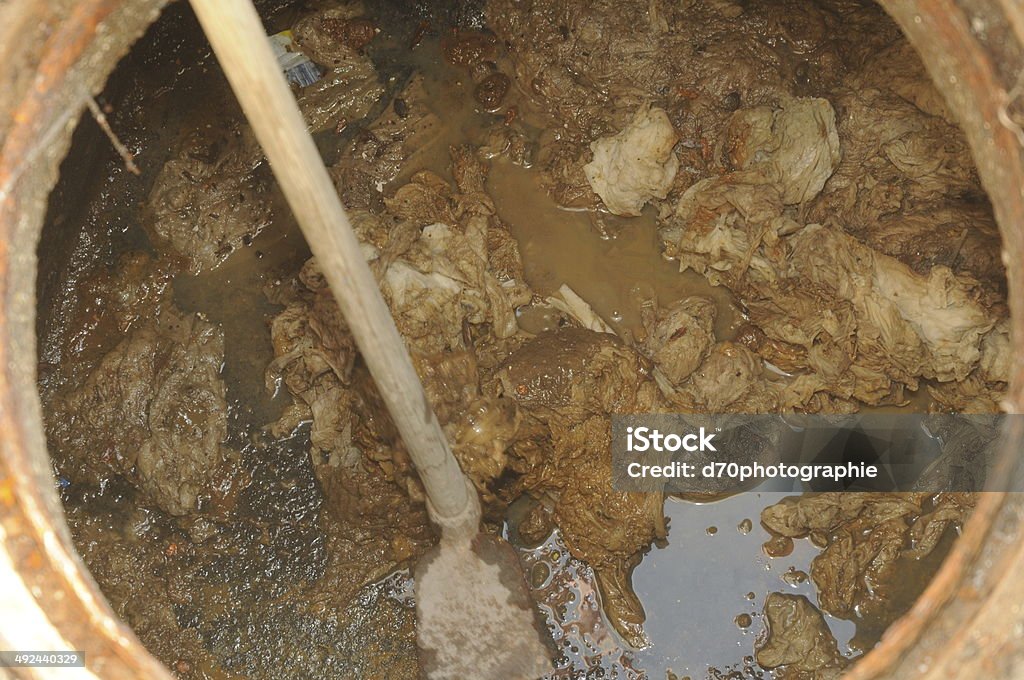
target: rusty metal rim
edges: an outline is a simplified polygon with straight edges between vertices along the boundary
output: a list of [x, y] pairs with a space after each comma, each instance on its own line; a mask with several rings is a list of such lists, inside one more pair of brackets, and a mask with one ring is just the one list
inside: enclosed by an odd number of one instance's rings
[[[0, 537], [4, 554], [16, 568], [24, 591], [32, 594], [39, 609], [21, 614], [41, 616], [41, 621], [11, 621], [17, 627], [35, 624], [53, 631], [72, 648], [85, 651], [88, 671], [104, 678], [168, 678], [172, 677], [115, 615], [73, 548], [64, 520], [60, 513], [45, 451], [38, 396], [24, 378], [34, 372], [35, 360], [32, 313], [25, 314], [26, 292], [18, 287], [34, 279], [35, 262], [33, 257], [41, 223], [41, 193], [49, 193], [56, 178], [56, 169], [87, 95], [102, 85], [117, 59], [156, 17], [155, 4], [115, 0], [85, 0], [73, 4], [63, 17], [50, 3], [24, 3], [10, 9], [45, 25], [50, 35], [39, 51], [34, 77], [11, 111], [11, 123], [0, 151], [0, 434]], [[14, 675], [36, 677], [31, 671], [14, 670]], [[0, 640], [9, 637], [0, 628]]]
[[[49, 9], [47, 1], [15, 0], [10, 6], [50, 26], [50, 37], [33, 56], [34, 80], [10, 110], [11, 120], [0, 154], [0, 551], [14, 563], [21, 586], [34, 598], [43, 622], [76, 647], [87, 651], [89, 669], [104, 678], [171, 677], [114, 615], [72, 546], [52, 485], [35, 385], [32, 293], [23, 289], [35, 274], [34, 252], [49, 192], [87, 93], [100, 89], [116, 60], [154, 18], [164, 0], [79, 0], [64, 17]], [[1016, 55], [1024, 42], [1024, 8], [1003, 0], [881, 0], [917, 49], [964, 128], [1002, 231], [1016, 354], [1006, 409], [1018, 413], [1024, 397], [1024, 201], [1024, 160], [1014, 132], [1005, 125], [1008, 87], [998, 73], [997, 60]], [[982, 494], [977, 507], [943, 567], [910, 612], [888, 630], [882, 642], [849, 671], [846, 678], [864, 680], [885, 678], [976, 677], [959, 659], [980, 631], [988, 636], [986, 646], [1010, 659], [1015, 649], [1008, 632], [1000, 639], [993, 638], [984, 618], [999, 593], [1024, 591], [1024, 541], [1019, 540], [1019, 521], [1024, 505], [1011, 495]], [[972, 18], [980, 10], [1012, 27], [1015, 39], [1000, 55], [999, 46], [983, 45], [972, 30]], [[1004, 475], [1020, 475], [1016, 452], [1024, 433], [1016, 427], [1006, 435], [1001, 465]], [[0, 624], [0, 644], [5, 640], [4, 624]], [[0, 57], [13, 48], [0, 45]]]

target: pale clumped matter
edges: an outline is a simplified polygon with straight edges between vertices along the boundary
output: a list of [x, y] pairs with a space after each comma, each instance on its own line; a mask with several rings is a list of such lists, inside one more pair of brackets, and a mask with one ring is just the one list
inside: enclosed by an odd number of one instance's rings
[[609, 414], [658, 411], [663, 403], [646, 358], [612, 334], [568, 326], [556, 332], [545, 332], [526, 342], [498, 368], [491, 388], [516, 401], [524, 417], [520, 436], [511, 448], [511, 468], [520, 473], [512, 489], [512, 497], [524, 492], [543, 500], [573, 555], [592, 566], [602, 595], [602, 606], [612, 626], [635, 648], [649, 644], [642, 628], [646, 612], [632, 589], [631, 574], [646, 547], [667, 534], [660, 494], [620, 493], [607, 484], [612, 472], [610, 450], [611, 432]]
[[640, 109], [628, 125], [616, 135], [598, 139], [592, 143], [593, 160], [583, 168], [593, 191], [600, 196], [608, 210], [617, 215], [637, 216], [651, 198], [665, 199], [679, 168], [679, 161], [673, 150], [679, 139], [664, 109], [652, 107]]
[[[225, 126], [206, 126], [221, 131], [213, 135], [209, 130], [186, 137], [172, 150], [172, 157], [160, 168], [147, 202], [147, 222], [157, 247], [182, 260], [193, 274], [217, 268], [234, 252], [249, 242], [271, 224], [271, 187], [264, 163], [264, 155], [247, 124], [235, 121]], [[307, 53], [322, 69], [322, 77], [297, 93], [297, 102], [311, 132], [318, 132], [343, 125], [366, 116], [384, 92], [370, 58], [335, 35], [345, 22], [362, 14], [361, 5], [351, 4], [342, 9], [326, 9], [303, 18], [294, 28], [297, 48]]]
[[[528, 11], [510, 0], [490, 0], [488, 21], [509, 50], [526, 107], [547, 126], [534, 157], [545, 188], [564, 207], [599, 209], [633, 215], [646, 203], [656, 207], [665, 255], [731, 290], [750, 315], [744, 341], [755, 355], [787, 375], [754, 379], [778, 397], [759, 401], [763, 406], [818, 411], [853, 411], [864, 405], [899, 405], [927, 385], [938, 409], [989, 411], [997, 409], [1007, 378], [1002, 327], [1008, 315], [997, 231], [966, 142], [910, 46], [876, 8], [847, 6], [832, 12], [814, 5], [694, 2], [684, 8], [637, 0], [580, 4], [564, 0], [537, 0]], [[665, 191], [650, 192], [648, 179], [672, 139], [679, 168]], [[637, 136], [630, 156], [625, 141], [658, 111], [672, 127], [657, 135], [662, 144]], [[765, 30], [781, 39], [782, 52], [764, 44]], [[612, 175], [620, 182], [612, 188], [602, 182]]]
[[817, 588], [820, 607], [831, 615], [840, 617], [865, 616], [884, 609], [893, 595], [893, 584], [898, 574], [901, 560], [918, 559], [931, 553], [951, 526], [961, 526], [974, 506], [975, 496], [969, 493], [831, 493], [788, 498], [765, 509], [761, 516], [762, 523], [773, 535], [791, 538], [811, 537], [826, 548], [812, 561], [810, 575]]
[[834, 110], [827, 100], [820, 98], [794, 98], [783, 103], [780, 107], [762, 106], [737, 110], [729, 120], [723, 138], [727, 160], [736, 170], [754, 170], [763, 181], [776, 184], [781, 188], [782, 202], [787, 205], [806, 203], [817, 196], [833, 173], [840, 160], [840, 146]]
[[173, 157], [160, 168], [147, 202], [147, 221], [156, 247], [183, 261], [188, 271], [195, 274], [218, 267], [246, 241], [256, 236], [271, 223], [271, 210], [268, 185], [256, 176], [264, 158], [249, 128], [239, 125], [211, 140], [208, 135], [195, 134], [180, 142]]
[[97, 292], [111, 324], [124, 332], [115, 346], [99, 348], [96, 365], [52, 399], [47, 420], [51, 449], [72, 483], [101, 483], [112, 474], [122, 475], [155, 506], [172, 516], [198, 515], [201, 498], [210, 498], [230, 471], [229, 460], [236, 455], [224, 445], [228, 432], [226, 390], [221, 371], [224, 360], [224, 338], [222, 330], [200, 314], [185, 314], [171, 304], [171, 290], [159, 268], [146, 256], [126, 257], [118, 271], [120, 288]]
[[848, 662], [839, 652], [837, 643], [821, 613], [805, 596], [779, 593], [769, 593], [764, 606], [764, 615], [767, 625], [767, 634], [758, 645], [755, 656], [758, 664], [765, 668], [775, 670], [775, 676], [783, 680], [833, 680], [839, 677]]
[[[664, 254], [734, 292], [747, 317], [731, 343], [714, 337], [714, 306], [702, 299], [653, 301], [644, 320], [645, 335], [635, 345], [659, 394], [646, 410], [853, 413], [867, 405], [905, 405], [915, 391], [928, 391], [932, 410], [996, 412], [1007, 382], [1009, 360], [1004, 277], [997, 230], [962, 134], [911, 48], [877, 8], [850, 5], [828, 10], [815, 4], [696, 2], [683, 6], [637, 0], [589, 3], [537, 0], [526, 10], [515, 0], [489, 0], [488, 22], [510, 49], [520, 93], [547, 127], [539, 139], [535, 162], [546, 190], [564, 207], [637, 215], [646, 204], [656, 208]], [[851, 507], [852, 498], [815, 497], [773, 508], [764, 518], [766, 525], [793, 520], [784, 537], [811, 535], [827, 546], [812, 572], [824, 607], [835, 615], [886, 606], [896, 562], [934, 553], [944, 532], [964, 521], [974, 501], [970, 495], [945, 494], [933, 498], [880, 496]], [[772, 595], [764, 612], [773, 629], [757, 660], [783, 678], [835, 678], [846, 664], [818, 609], [806, 599]], [[507, 391], [530, 416], [566, 389], [544, 390], [516, 354], [500, 375]], [[664, 145], [635, 144], [643, 160], [620, 153], [640, 116], [662, 110], [673, 129], [661, 136]], [[587, 437], [590, 450], [602, 450], [600, 426], [571, 420], [567, 434], [547, 412], [560, 460], [572, 460], [573, 442]], [[587, 553], [586, 514], [552, 511], [556, 522], [578, 532], [574, 552], [600, 564], [601, 555]], [[668, 187], [650, 192], [650, 178], [671, 138], [678, 167]], [[552, 365], [575, 372], [570, 383], [587, 384], [589, 373], [565, 357], [591, 352], [572, 332], [561, 339], [572, 350]], [[622, 634], [643, 614], [612, 594], [604, 606]], [[522, 353], [553, 354], [556, 340], [539, 338], [523, 346]], [[558, 474], [533, 471], [551, 486], [558, 488]], [[765, 45], [765, 30], [779, 37], [781, 49]], [[576, 417], [587, 400], [568, 400]], [[559, 490], [553, 508], [570, 494]]]
[[[691, 268], [734, 291], [748, 308], [750, 320], [770, 337], [800, 351], [793, 356], [796, 376], [786, 389], [782, 403], [793, 406], [807, 405], [819, 394], [871, 404], [902, 403], [906, 388], [917, 389], [921, 380], [963, 381], [979, 366], [986, 337], [999, 319], [981, 300], [981, 282], [939, 264], [921, 273], [901, 261], [866, 245], [830, 222], [806, 225], [785, 209], [787, 202], [811, 200], [824, 184], [820, 173], [831, 174], [836, 155], [829, 150], [836, 131], [828, 103], [811, 102], [814, 113], [800, 116], [811, 128], [806, 135], [796, 136], [767, 110], [741, 118], [747, 127], [733, 138], [728, 154], [745, 170], [699, 181], [684, 193], [661, 233], [667, 252], [679, 260], [681, 268]], [[805, 166], [790, 165], [793, 175], [782, 169], [764, 148], [778, 149], [781, 156], [810, 160]], [[1001, 344], [992, 343], [987, 366], [1002, 367]], [[995, 381], [1006, 381], [1006, 375], [991, 375]]]
[[[343, 149], [331, 172], [453, 449], [482, 499], [487, 520], [498, 522], [512, 499], [528, 494], [536, 504], [538, 536], [557, 525], [571, 554], [593, 567], [607, 618], [630, 645], [645, 645], [643, 605], [632, 590], [631, 572], [651, 545], [667, 537], [661, 496], [619, 493], [610, 488], [609, 414], [641, 412], [855, 411], [865, 404], [898, 404], [926, 385], [938, 409], [994, 411], [1011, 362], [997, 234], [963, 139], [909, 48], [876, 8], [845, 5], [833, 11], [787, 0], [770, 3], [534, 0], [490, 0], [487, 11], [498, 39], [466, 37], [509, 73], [518, 120], [495, 117], [498, 140], [491, 149], [454, 148], [450, 173], [417, 171], [447, 138], [422, 74], [413, 75], [376, 119], [341, 137]], [[294, 403], [268, 430], [279, 438], [310, 422], [309, 451], [330, 538], [330, 562], [316, 592], [340, 612], [364, 584], [414, 562], [438, 541], [426, 517], [422, 487], [314, 260], [267, 292], [282, 309], [273, 322], [269, 384], [285, 386]], [[126, 450], [150, 436], [138, 466], [102, 451], [81, 474], [125, 475], [152, 506], [192, 515], [197, 499], [217, 489], [220, 458], [232, 458], [219, 442], [225, 403], [215, 367], [222, 361], [223, 339], [208, 321], [170, 309], [161, 321], [135, 311], [119, 322], [127, 345], [98, 350], [99, 377], [83, 369], [74, 408], [101, 423], [67, 439], [86, 452], [131, 416]], [[546, 300], [555, 310], [550, 330], [534, 337], [519, 328], [516, 309], [544, 302], [527, 286], [517, 244], [486, 190], [487, 156], [535, 167], [545, 189], [564, 206], [629, 215], [656, 213], [666, 254], [735, 292], [748, 317], [731, 341], [715, 336], [715, 301], [700, 297], [646, 301], [642, 335], [620, 338], [567, 286]], [[763, 522], [786, 541], [807, 534], [826, 547], [811, 570], [822, 607], [835, 615], [883, 607], [899, 560], [927, 556], [970, 511], [970, 496], [854, 499], [849, 495], [787, 502], [765, 512]], [[270, 223], [261, 156], [245, 132], [229, 127], [227, 139], [187, 141], [163, 169], [149, 205], [154, 246], [195, 272], [212, 269]], [[311, 129], [341, 131], [368, 113], [384, 89], [367, 55], [338, 36], [367, 23], [356, 5], [317, 11], [294, 26], [297, 45], [322, 66], [326, 77], [299, 95]], [[770, 595], [764, 612], [771, 629], [756, 658], [782, 678], [833, 677], [844, 664], [817, 608], [804, 598]], [[496, 583], [498, 568], [471, 558], [465, 542], [427, 569]], [[532, 624], [523, 606], [508, 607], [504, 586], [470, 602], [486, 608], [473, 620]], [[167, 433], [186, 385], [186, 395], [212, 414], [189, 431]], [[440, 634], [427, 644], [449, 649], [486, 639], [475, 629]], [[134, 372], [153, 346], [172, 361], [163, 370]], [[439, 598], [420, 602], [434, 612], [465, 598], [464, 589]], [[184, 364], [179, 346], [191, 348], [197, 366]], [[145, 285], [133, 285], [122, 297], [145, 296]], [[457, 677], [496, 673], [478, 666]], [[524, 120], [543, 132], [529, 137]]]

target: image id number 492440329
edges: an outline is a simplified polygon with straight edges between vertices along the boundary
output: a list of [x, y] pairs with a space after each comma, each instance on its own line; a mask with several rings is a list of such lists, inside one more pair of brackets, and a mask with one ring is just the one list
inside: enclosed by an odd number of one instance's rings
[[84, 667], [84, 653], [80, 651], [16, 650], [0, 650], [0, 667], [35, 667], [39, 668], [50, 667]]

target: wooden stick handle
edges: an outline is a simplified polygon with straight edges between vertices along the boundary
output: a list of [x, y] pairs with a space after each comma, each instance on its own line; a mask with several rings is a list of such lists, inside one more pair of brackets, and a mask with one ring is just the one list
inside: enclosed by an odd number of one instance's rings
[[466, 517], [466, 522], [478, 524], [479, 515], [473, 512], [469, 485], [449, 447], [388, 308], [363, 257], [358, 242], [289, 87], [271, 49], [261, 21], [250, 0], [191, 0], [192, 6], [237, 97], [266, 154], [273, 171], [334, 294], [389, 411], [418, 470], [434, 512], [444, 518]]

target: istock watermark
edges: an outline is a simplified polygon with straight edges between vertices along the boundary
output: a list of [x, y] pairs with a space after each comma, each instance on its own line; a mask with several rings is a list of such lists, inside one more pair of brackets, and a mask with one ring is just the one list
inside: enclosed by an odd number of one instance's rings
[[637, 414], [612, 416], [613, 485], [620, 491], [638, 491], [719, 494], [742, 491], [773, 480], [775, 490], [808, 491], [1024, 491], [1016, 481], [998, 479], [990, 474], [1002, 427], [1009, 415], [890, 414], [824, 415], [731, 415]]
[[627, 451], [636, 452], [656, 451], [661, 452], [676, 452], [681, 450], [689, 452], [706, 451], [717, 451], [712, 441], [716, 434], [706, 432], [705, 428], [701, 427], [698, 432], [681, 435], [671, 432], [663, 435], [659, 430], [641, 426], [635, 428], [629, 425], [626, 429], [627, 441]]

